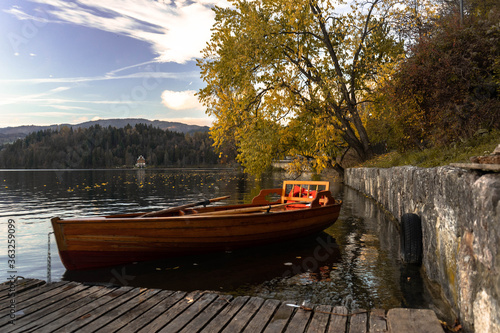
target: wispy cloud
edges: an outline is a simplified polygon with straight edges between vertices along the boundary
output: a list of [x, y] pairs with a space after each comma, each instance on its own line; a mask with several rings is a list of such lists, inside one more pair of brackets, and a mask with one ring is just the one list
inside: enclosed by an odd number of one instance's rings
[[57, 109], [71, 111], [71, 110], [78, 111], [96, 111], [86, 107], [77, 106], [63, 105], [58, 105], [48, 104], [45, 106], [51, 107]]
[[3, 96], [0, 100], [0, 105], [5, 105], [21, 103], [26, 103], [30, 101], [50, 100], [54, 99], [48, 99], [45, 97], [70, 89], [69, 87], [56, 87], [58, 88], [51, 89], [45, 92], [34, 94], [18, 96]]
[[33, 15], [24, 11], [20, 8], [14, 7], [6, 11], [21, 20], [37, 20], [43, 22], [73, 24], [110, 32], [126, 36], [149, 43], [153, 51], [157, 56], [156, 61], [183, 63], [198, 57], [205, 44], [209, 40], [214, 17], [214, 13], [211, 9], [214, 5], [227, 6], [227, 1], [205, 0], [158, 1], [146, 0], [82, 0], [71, 2], [60, 0], [31, 0], [43, 6], [40, 12], [44, 15]]
[[[0, 79], [0, 83], [9, 83], [13, 84], [17, 83], [28, 84], [53, 83], [79, 83], [95, 81], [117, 80], [124, 79], [147, 79], [151, 78], [162, 79], [173, 79], [186, 80], [192, 78], [199, 78], [199, 73], [194, 71], [190, 72], [178, 72], [174, 73], [166, 72], [159, 72], [149, 71], [147, 72], [139, 72], [126, 75], [117, 76], [113, 75], [108, 75], [89, 77], [79, 77], [57, 78], [52, 77], [48, 78], [38, 78], [16, 79]], [[124, 69], [114, 71], [115, 73]], [[135, 66], [128, 66], [131, 67], [137, 67]]]

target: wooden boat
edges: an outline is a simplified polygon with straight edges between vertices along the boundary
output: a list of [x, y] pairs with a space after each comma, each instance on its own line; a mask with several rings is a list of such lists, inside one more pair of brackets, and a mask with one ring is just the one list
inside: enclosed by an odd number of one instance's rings
[[[56, 217], [51, 220], [61, 260], [68, 270], [85, 269], [123, 264], [132, 262], [152, 260], [176, 256], [230, 250], [277, 242], [322, 231], [335, 222], [339, 214], [342, 202], [333, 198], [329, 190], [329, 182], [307, 181], [284, 181], [283, 188], [262, 190], [249, 204], [218, 206], [193, 207], [200, 203], [171, 208], [156, 212], [123, 214], [98, 217], [62, 219]], [[268, 198], [275, 195], [275, 200]]]

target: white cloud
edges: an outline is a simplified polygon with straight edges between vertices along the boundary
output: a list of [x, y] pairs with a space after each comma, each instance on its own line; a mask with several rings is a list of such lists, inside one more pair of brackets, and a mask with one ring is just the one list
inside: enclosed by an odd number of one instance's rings
[[202, 110], [203, 108], [202, 104], [199, 103], [198, 99], [195, 95], [196, 91], [192, 90], [175, 92], [175, 91], [165, 90], [161, 96], [163, 104], [167, 107], [174, 110], [178, 110], [195, 109]]
[[65, 110], [72, 111], [70, 110], [81, 111], [93, 111], [92, 109], [84, 107], [77, 106], [61, 105], [55, 105], [49, 104], [45, 106], [51, 107], [56, 109]]
[[50, 92], [54, 93], [64, 91], [71, 89], [70, 87], [56, 87], [58, 88], [51, 89]]
[[68, 123], [73, 124], [77, 124], [89, 121], [89, 118], [85, 116], [81, 116], [83, 117], [72, 118], [72, 120]]
[[24, 12], [18, 8], [13, 8], [5, 11], [22, 20], [28, 19], [43, 22], [74, 24], [102, 30], [130, 37], [149, 43], [157, 56], [157, 61], [183, 63], [201, 56], [201, 51], [209, 39], [214, 18], [214, 14], [211, 9], [214, 5], [227, 6], [227, 2], [211, 0], [178, 1], [126, 0], [119, 1], [113, 0], [81, 0], [77, 2], [71, 2], [60, 0], [31, 0], [49, 6], [41, 10], [44, 15], [36, 16]]

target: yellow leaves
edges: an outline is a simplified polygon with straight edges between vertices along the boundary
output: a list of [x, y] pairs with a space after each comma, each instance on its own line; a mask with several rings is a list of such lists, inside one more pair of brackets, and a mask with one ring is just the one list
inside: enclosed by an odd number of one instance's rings
[[[285, 154], [308, 156], [309, 165], [317, 169], [323, 169], [344, 145], [341, 133], [333, 127], [339, 122], [327, 108], [337, 104], [342, 107], [348, 103], [344, 99], [347, 90], [354, 91], [353, 95], [360, 96], [362, 89], [374, 87], [376, 78], [372, 73], [392, 73], [393, 69], [389, 64], [393, 62], [391, 50], [393, 46], [383, 31], [375, 29], [377, 22], [368, 22], [369, 38], [363, 35], [364, 22], [367, 18], [366, 7], [357, 6], [351, 11], [336, 12], [336, 8], [345, 8], [346, 1], [274, 0], [257, 0], [248, 2], [234, 1], [231, 9], [215, 8], [216, 16], [212, 38], [203, 53], [205, 58], [198, 62], [202, 77], [208, 86], [198, 93], [200, 100], [207, 108], [207, 113], [217, 118], [210, 132], [218, 148], [229, 142], [238, 146], [238, 160], [252, 173], [258, 173], [267, 167], [273, 159]], [[378, 64], [376, 59], [381, 53], [385, 54], [383, 63]], [[362, 51], [357, 59], [353, 61], [353, 56], [358, 50]], [[329, 38], [330, 48], [325, 42], [325, 38]], [[315, 15], [310, 7], [313, 3]]]

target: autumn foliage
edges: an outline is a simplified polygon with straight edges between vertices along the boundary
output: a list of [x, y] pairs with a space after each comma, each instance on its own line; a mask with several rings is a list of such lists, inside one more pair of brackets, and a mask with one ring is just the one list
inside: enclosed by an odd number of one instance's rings
[[445, 145], [469, 138], [479, 131], [487, 131], [500, 128], [500, 24], [500, 12], [493, 8], [486, 12], [466, 16], [462, 26], [458, 15], [452, 14], [438, 21], [429, 33], [419, 38], [392, 78], [379, 89], [379, 104], [374, 108], [372, 117], [368, 119], [368, 130], [375, 139], [388, 141], [390, 147], [404, 150]]
[[480, 130], [487, 131], [500, 127], [499, 78], [500, 74], [499, 11], [494, 0], [468, 0], [463, 23], [453, 1], [441, 0], [400, 1], [396, 0], [351, 1], [348, 8], [344, 0], [230, 0], [230, 8], [215, 7], [215, 21], [211, 37], [198, 64], [206, 87], [197, 92], [199, 99], [207, 108], [207, 113], [216, 119], [210, 131], [215, 146], [221, 152], [229, 146], [237, 150], [236, 158], [248, 172], [258, 175], [276, 159], [292, 157], [299, 170], [303, 165], [318, 172], [332, 165], [341, 173], [347, 150], [362, 160], [370, 159], [378, 151], [377, 147], [405, 150], [444, 145], [471, 137]]

